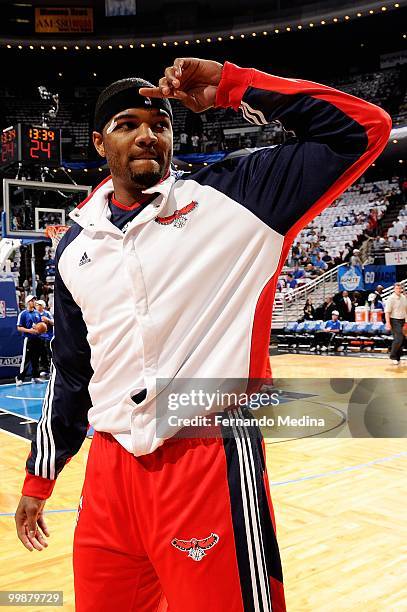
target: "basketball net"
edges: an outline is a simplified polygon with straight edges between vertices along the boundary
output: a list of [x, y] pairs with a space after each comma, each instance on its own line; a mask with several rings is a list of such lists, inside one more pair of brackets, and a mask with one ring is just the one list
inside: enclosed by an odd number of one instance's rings
[[54, 250], [57, 248], [59, 242], [63, 236], [69, 228], [69, 226], [63, 225], [54, 225], [46, 227], [45, 232], [46, 236], [52, 240], [52, 246]]

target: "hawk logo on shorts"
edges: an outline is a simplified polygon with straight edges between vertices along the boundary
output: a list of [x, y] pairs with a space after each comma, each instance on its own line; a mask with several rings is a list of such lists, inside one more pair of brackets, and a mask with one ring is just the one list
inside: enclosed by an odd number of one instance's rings
[[154, 220], [158, 223], [162, 225], [169, 225], [174, 224], [174, 227], [181, 228], [187, 223], [187, 219], [186, 215], [188, 214], [198, 207], [198, 203], [196, 201], [192, 201], [191, 203], [176, 211], [172, 215], [165, 217], [158, 217]]
[[219, 536], [215, 533], [211, 533], [211, 535], [203, 539], [199, 540], [195, 538], [188, 540], [182, 540], [175, 538], [171, 541], [172, 545], [179, 550], [184, 552], [188, 552], [188, 557], [190, 557], [196, 561], [200, 561], [206, 555], [205, 551], [211, 548], [217, 544], [219, 540]]

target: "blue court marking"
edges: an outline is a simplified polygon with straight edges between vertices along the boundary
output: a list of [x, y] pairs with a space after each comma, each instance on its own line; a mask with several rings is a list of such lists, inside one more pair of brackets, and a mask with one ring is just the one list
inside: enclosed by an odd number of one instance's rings
[[47, 383], [25, 383], [21, 386], [16, 388], [15, 384], [0, 385], [0, 408], [31, 419], [39, 420], [41, 416], [42, 406], [43, 401], [46, 391]]
[[[300, 482], [329, 476], [340, 473], [361, 469], [379, 463], [390, 461], [407, 455], [407, 451], [383, 457], [372, 461], [347, 467], [341, 468], [337, 470], [333, 470], [318, 474], [280, 482], [270, 482], [270, 486], [278, 486]], [[45, 510], [44, 514], [61, 513], [77, 512], [77, 508], [73, 509]], [[0, 517], [14, 517], [14, 511], [9, 513], [0, 513]]]
[[300, 482], [310, 480], [316, 479], [333, 475], [355, 470], [361, 469], [379, 463], [390, 461], [393, 459], [402, 457], [407, 455], [407, 451], [396, 454], [384, 457], [364, 463], [338, 469], [339, 470], [332, 470], [318, 474], [307, 476], [301, 477], [297, 479], [282, 481], [270, 482], [270, 486], [278, 486]]

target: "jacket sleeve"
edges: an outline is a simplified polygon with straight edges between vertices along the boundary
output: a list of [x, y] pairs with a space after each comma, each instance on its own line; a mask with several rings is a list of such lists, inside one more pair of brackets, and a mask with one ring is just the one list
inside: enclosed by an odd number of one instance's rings
[[31, 447], [31, 451], [26, 464], [26, 476], [22, 490], [22, 494], [44, 499], [48, 498], [51, 494], [58, 474], [73, 455], [77, 453], [85, 439], [88, 425], [87, 414], [91, 404], [88, 387], [93, 372], [90, 363], [90, 350], [87, 340], [87, 329], [80, 309], [75, 302], [60, 276], [56, 261], [54, 324], [55, 335], [51, 343], [52, 359], [51, 375], [44, 400], [41, 417]]
[[[292, 240], [304, 226], [334, 200], [365, 171], [385, 147], [391, 130], [391, 119], [383, 109], [370, 103], [327, 86], [305, 80], [277, 77], [253, 69], [241, 68], [226, 61], [217, 93], [216, 107], [240, 109], [248, 122], [260, 126], [275, 121], [280, 121], [285, 129], [295, 132], [296, 138], [274, 147], [265, 147], [248, 156], [227, 160], [201, 171], [202, 182], [210, 184], [247, 208], [273, 229]], [[190, 178], [200, 181], [199, 173]]]

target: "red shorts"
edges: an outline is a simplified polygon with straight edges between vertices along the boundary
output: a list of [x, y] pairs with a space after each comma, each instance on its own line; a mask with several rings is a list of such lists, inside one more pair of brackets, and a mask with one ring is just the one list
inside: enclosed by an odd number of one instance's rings
[[89, 456], [74, 538], [74, 569], [77, 612], [155, 612], [167, 610], [171, 612], [285, 612], [282, 572], [264, 458], [264, 448], [259, 429], [242, 429], [238, 436], [235, 429], [232, 437], [171, 439], [153, 453], [137, 458], [125, 450], [109, 433], [95, 433]]

